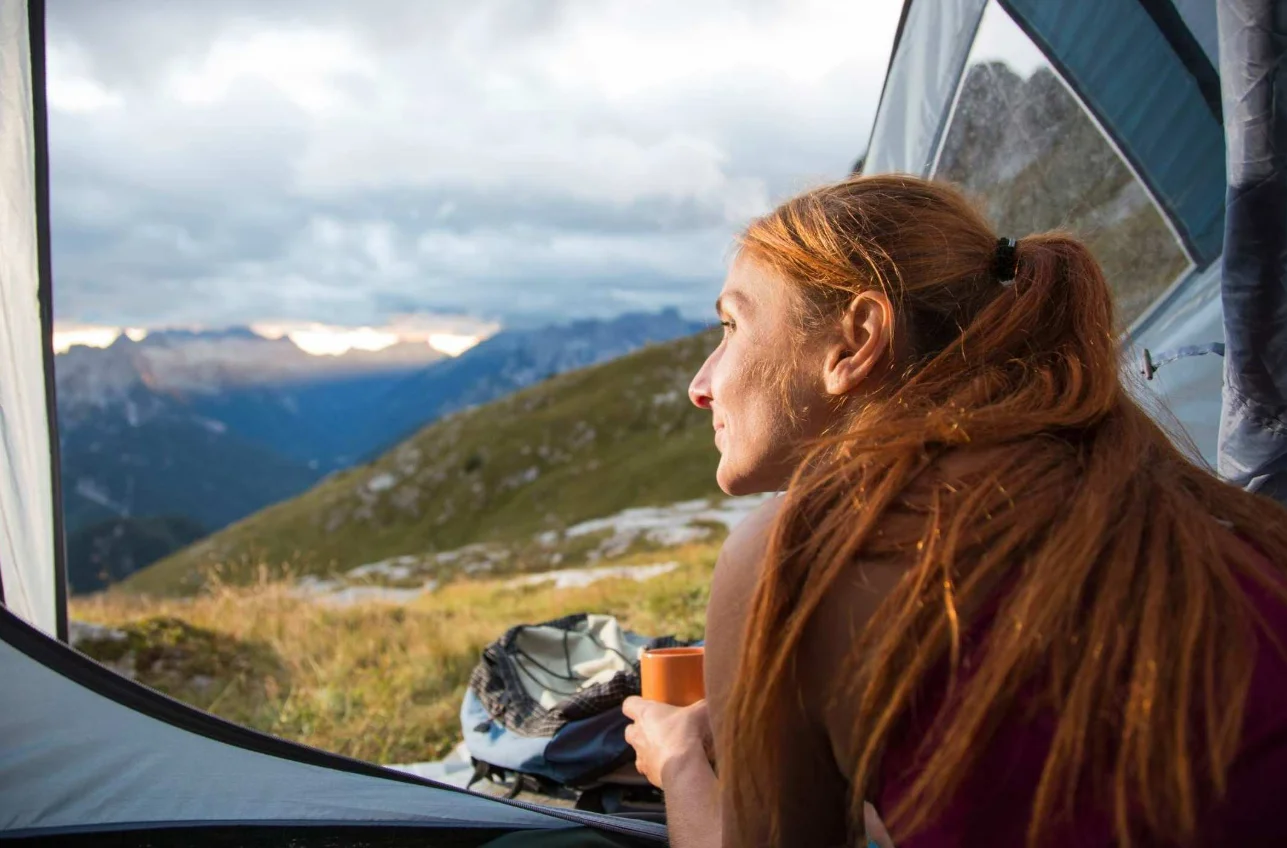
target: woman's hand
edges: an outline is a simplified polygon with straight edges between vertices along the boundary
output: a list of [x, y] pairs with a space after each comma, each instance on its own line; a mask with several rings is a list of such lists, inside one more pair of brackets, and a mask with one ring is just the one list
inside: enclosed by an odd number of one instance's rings
[[652, 784], [664, 790], [663, 779], [671, 764], [680, 762], [685, 758], [699, 755], [709, 762], [713, 745], [706, 700], [682, 708], [630, 696], [622, 705], [623, 712], [634, 722], [626, 728], [625, 739], [636, 751], [636, 767]]

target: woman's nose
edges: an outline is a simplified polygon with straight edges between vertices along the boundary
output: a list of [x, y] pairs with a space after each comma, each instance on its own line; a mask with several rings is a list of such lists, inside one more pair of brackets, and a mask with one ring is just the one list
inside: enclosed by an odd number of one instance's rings
[[690, 384], [688, 391], [689, 398], [694, 405], [701, 409], [710, 409], [712, 400], [708, 375], [708, 365], [704, 365]]

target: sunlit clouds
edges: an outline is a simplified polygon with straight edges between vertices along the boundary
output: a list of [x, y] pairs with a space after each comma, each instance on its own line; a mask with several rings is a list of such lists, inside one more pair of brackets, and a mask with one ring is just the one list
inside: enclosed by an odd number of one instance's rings
[[480, 327], [420, 328], [415, 338], [444, 351], [461, 350], [496, 326], [612, 315], [647, 304], [704, 316], [720, 284], [732, 237], [750, 219], [801, 188], [843, 175], [865, 147], [901, 3], [897, 0], [785, 2], [524, 2], [501, 0], [441, 5], [410, 0], [172, 3], [167, 0], [63, 0], [48, 7], [50, 134], [56, 317], [63, 326], [136, 327], [290, 325], [297, 344], [323, 353], [407, 339], [398, 315], [466, 316]]
[[[478, 324], [476, 332], [466, 333], [449, 330], [437, 331], [396, 323], [383, 327], [356, 327], [329, 326], [315, 323], [277, 324], [265, 323], [252, 325], [250, 330], [263, 338], [273, 340], [287, 338], [303, 352], [316, 356], [339, 356], [355, 350], [374, 352], [384, 350], [396, 344], [425, 344], [448, 356], [458, 356], [487, 338], [499, 329], [498, 325]], [[71, 324], [58, 324], [53, 335], [55, 353], [64, 353], [74, 346], [105, 348], [113, 344], [123, 335], [138, 343], [149, 337], [149, 331], [143, 329]], [[202, 327], [176, 328], [196, 331]]]
[[53, 346], [56, 353], [64, 353], [74, 345], [98, 348], [107, 348], [124, 334], [134, 341], [141, 341], [149, 334], [146, 330], [138, 328], [105, 327], [99, 326], [70, 324], [57, 326], [53, 335]]

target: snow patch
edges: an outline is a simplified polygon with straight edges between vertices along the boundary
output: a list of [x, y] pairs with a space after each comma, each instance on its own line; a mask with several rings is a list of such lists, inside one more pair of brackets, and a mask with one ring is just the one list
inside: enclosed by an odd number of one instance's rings
[[614, 515], [577, 524], [564, 531], [565, 538], [611, 533], [591, 554], [591, 558], [620, 556], [635, 542], [641, 539], [658, 546], [668, 547], [698, 541], [710, 536], [709, 524], [723, 524], [729, 531], [775, 494], [764, 494], [723, 500], [716, 505], [705, 499], [681, 502], [665, 507], [648, 507], [628, 509]]
[[359, 566], [348, 571], [347, 576], [354, 579], [362, 579], [374, 577], [379, 577], [391, 580], [407, 580], [415, 573], [415, 566], [420, 564], [419, 558], [412, 556], [404, 556]]
[[228, 427], [224, 422], [217, 420], [195, 415], [191, 419], [209, 432], [217, 435], [221, 435], [227, 432]]
[[703, 526], [683, 526], [681, 527], [665, 527], [652, 529], [645, 535], [649, 542], [665, 547], [673, 547], [702, 540], [711, 535], [711, 528]]
[[514, 588], [553, 583], [553, 588], [557, 590], [585, 587], [605, 579], [614, 578], [627, 578], [642, 582], [672, 571], [678, 567], [678, 562], [668, 562], [651, 565], [564, 569], [525, 576], [508, 581], [504, 585], [508, 588]]
[[523, 471], [509, 476], [503, 479], [500, 485], [502, 489], [511, 489], [530, 484], [536, 481], [540, 476], [540, 467], [535, 465], [529, 467]]
[[392, 489], [397, 483], [397, 477], [391, 473], [385, 472], [376, 475], [369, 480], [366, 485], [367, 492], [378, 493]]
[[652, 402], [653, 406], [671, 405], [679, 401], [680, 393], [678, 389], [671, 389], [671, 390], [653, 395]]
[[[549, 553], [541, 554], [546, 564], [557, 567], [565, 558], [558, 543], [586, 536], [607, 534], [586, 556], [590, 563], [625, 554], [636, 541], [642, 540], [665, 549], [710, 538], [713, 524], [732, 529], [775, 494], [718, 500], [698, 499], [660, 507], [631, 508], [608, 517], [582, 522], [562, 532], [548, 531], [533, 536], [533, 541]], [[457, 549], [396, 556], [357, 566], [335, 577], [304, 576], [296, 582], [296, 593], [305, 597], [339, 605], [372, 602], [406, 603], [439, 588], [438, 578], [447, 573], [472, 577], [492, 574], [515, 555], [507, 547], [493, 543], [477, 543]], [[503, 584], [511, 588], [551, 583], [555, 589], [577, 588], [608, 578], [649, 579], [677, 568], [675, 561], [641, 566], [592, 566], [521, 575]], [[384, 473], [367, 482], [365, 489], [377, 488], [396, 478]], [[404, 584], [400, 586], [370, 585], [374, 582]]]
[[105, 489], [95, 480], [88, 478], [77, 478], [75, 490], [78, 495], [92, 502], [109, 509], [122, 516], [126, 516], [130, 513], [127, 507], [114, 501]]

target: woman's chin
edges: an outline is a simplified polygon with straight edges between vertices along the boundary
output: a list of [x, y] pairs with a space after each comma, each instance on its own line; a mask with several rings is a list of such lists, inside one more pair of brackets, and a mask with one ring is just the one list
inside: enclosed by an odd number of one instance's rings
[[761, 493], [774, 490], [773, 486], [766, 486], [756, 479], [756, 475], [740, 473], [725, 468], [725, 465], [722, 461], [716, 475], [716, 481], [721, 490], [730, 497], [737, 497]]

